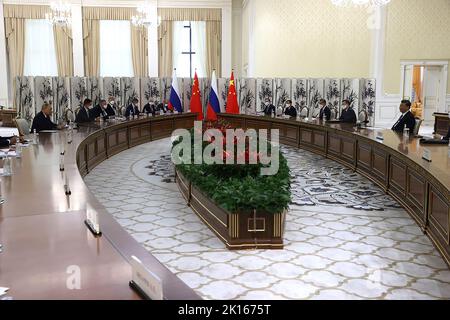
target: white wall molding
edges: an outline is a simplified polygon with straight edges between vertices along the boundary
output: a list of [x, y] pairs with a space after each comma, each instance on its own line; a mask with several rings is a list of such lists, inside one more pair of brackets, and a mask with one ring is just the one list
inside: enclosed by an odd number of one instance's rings
[[248, 39], [249, 42], [248, 47], [248, 64], [246, 65], [247, 73], [247, 77], [253, 77], [255, 73], [255, 36], [254, 32], [255, 18], [255, 11], [254, 0], [247, 0], [244, 4], [244, 8], [248, 8], [249, 12], [248, 17], [248, 34], [249, 32]]
[[3, 5], [2, 0], [0, 0], [0, 59], [0, 70], [4, 70], [0, 74], [0, 105], [7, 107], [11, 106], [8, 96], [9, 89], [8, 82], [8, 72], [7, 74], [8, 67], [8, 63], [6, 47], [6, 39], [4, 22]]

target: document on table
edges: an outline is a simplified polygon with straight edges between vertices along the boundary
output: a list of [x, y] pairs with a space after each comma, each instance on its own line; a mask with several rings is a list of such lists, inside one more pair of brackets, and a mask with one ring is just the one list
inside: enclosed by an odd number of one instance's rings
[[7, 293], [9, 289], [10, 288], [4, 287], [0, 287], [0, 296], [1, 296]]
[[55, 130], [44, 130], [40, 131], [40, 133], [56, 133], [59, 131]]

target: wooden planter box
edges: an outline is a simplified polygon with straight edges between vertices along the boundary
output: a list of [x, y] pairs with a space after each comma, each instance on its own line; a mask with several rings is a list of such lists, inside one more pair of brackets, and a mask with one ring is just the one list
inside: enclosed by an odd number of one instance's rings
[[221, 208], [194, 186], [176, 169], [176, 181], [182, 195], [186, 199], [187, 203], [202, 220], [218, 237], [225, 244], [229, 250], [256, 249], [283, 249], [283, 238], [286, 212], [276, 213], [276, 214], [264, 212], [237, 212], [231, 213]]

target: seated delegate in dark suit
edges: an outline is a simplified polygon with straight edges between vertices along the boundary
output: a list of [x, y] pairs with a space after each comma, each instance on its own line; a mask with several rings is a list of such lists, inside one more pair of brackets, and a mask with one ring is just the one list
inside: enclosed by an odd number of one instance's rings
[[156, 112], [156, 107], [154, 103], [152, 102], [150, 102], [146, 104], [143, 109], [142, 112], [146, 114], [153, 114], [153, 116]]
[[403, 100], [400, 105], [399, 109], [402, 114], [398, 121], [396, 122], [392, 128], [393, 131], [401, 133], [404, 131], [405, 125], [408, 129], [409, 127], [410, 134], [412, 134], [414, 130], [416, 123], [414, 115], [412, 114], [410, 110], [411, 106], [411, 102], [408, 100]]
[[92, 101], [89, 99], [85, 99], [83, 106], [78, 112], [75, 121], [77, 123], [85, 123], [94, 121], [94, 118], [90, 109], [92, 105]]
[[15, 144], [17, 140], [17, 138], [16, 137], [8, 138], [0, 137], [0, 148], [7, 148], [11, 145]]
[[128, 118], [131, 116], [139, 116], [140, 113], [139, 108], [137, 104], [139, 103], [139, 100], [135, 98], [135, 99], [132, 100], [132, 104], [129, 105], [126, 110], [125, 117]]
[[274, 105], [269, 102], [271, 101], [267, 99], [265, 102], [265, 107], [263, 111], [264, 115], [267, 116], [271, 116], [276, 114], [276, 109]]
[[291, 118], [296, 118], [297, 116], [297, 112], [296, 108], [292, 105], [292, 101], [291, 100], [287, 100], [286, 104], [286, 108], [284, 112], [284, 114], [290, 117]]
[[356, 114], [352, 108], [351, 109], [349, 100], [343, 100], [343, 109], [340, 116], [339, 120], [344, 123], [351, 123], [355, 124], [357, 122], [357, 118]]
[[450, 140], [450, 126], [447, 134], [444, 138], [443, 136], [443, 140]]
[[41, 111], [35, 116], [32, 123], [31, 132], [35, 132], [33, 131], [39, 132], [45, 130], [55, 130], [58, 128], [57, 124], [53, 123], [50, 118], [52, 114], [52, 108], [50, 104], [45, 103], [42, 107]]
[[331, 119], [331, 111], [329, 107], [328, 107], [325, 99], [321, 99], [319, 102], [319, 104], [321, 107], [319, 115], [319, 119], [322, 120], [330, 121]]
[[106, 100], [101, 100], [99, 105], [98, 105], [93, 109], [92, 110], [92, 116], [96, 119], [100, 117], [101, 117], [105, 120], [109, 118], [109, 116], [107, 112], [107, 105]]

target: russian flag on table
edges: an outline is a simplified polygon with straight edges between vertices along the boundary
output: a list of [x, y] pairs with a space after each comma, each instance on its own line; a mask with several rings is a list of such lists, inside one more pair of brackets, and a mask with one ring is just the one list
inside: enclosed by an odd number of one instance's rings
[[210, 94], [209, 96], [209, 100], [207, 108], [207, 120], [212, 121], [216, 121], [217, 119], [217, 114], [221, 112], [220, 107], [218, 96], [217, 83], [216, 73], [214, 69], [212, 76]]
[[172, 84], [171, 88], [170, 97], [168, 105], [168, 108], [171, 110], [178, 111], [176, 112], [182, 113], [183, 110], [180, 97], [177, 78], [176, 73], [176, 69], [174, 69], [172, 79]]

